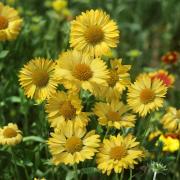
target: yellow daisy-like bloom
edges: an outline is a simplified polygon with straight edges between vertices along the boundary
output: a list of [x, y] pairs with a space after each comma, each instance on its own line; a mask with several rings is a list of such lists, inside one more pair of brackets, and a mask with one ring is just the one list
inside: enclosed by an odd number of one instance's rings
[[161, 124], [162, 122], [164, 128], [172, 132], [175, 132], [180, 133], [180, 109], [177, 109], [173, 107], [169, 107], [166, 113], [163, 117], [161, 121]]
[[0, 128], [0, 144], [5, 145], [14, 145], [18, 144], [22, 141], [22, 137], [21, 132], [18, 128], [16, 124], [10, 123], [8, 125], [3, 127], [4, 128]]
[[86, 132], [86, 128], [84, 127], [79, 126], [78, 124], [71, 121], [67, 121], [67, 122], [64, 121], [61, 126], [57, 129], [56, 129], [54, 133], [51, 133], [52, 138], [49, 138], [48, 143], [50, 151], [52, 155], [52, 162], [56, 165], [58, 165], [62, 163], [72, 165], [83, 161], [87, 159], [92, 159], [95, 154], [98, 150], [97, 149], [99, 146], [100, 141], [99, 136], [100, 135], [95, 134], [95, 131]]
[[95, 107], [94, 108], [94, 114], [98, 116], [99, 125], [100, 124], [104, 126], [109, 125], [107, 126], [118, 128], [116, 129], [120, 129], [122, 127], [134, 127], [136, 118], [134, 117], [136, 116], [129, 113], [129, 109], [127, 105], [125, 105], [121, 102], [117, 101], [113, 101], [110, 103], [101, 103], [103, 102], [96, 103]]
[[45, 100], [47, 98], [53, 93], [54, 93], [56, 89], [57, 83], [54, 77], [54, 72], [55, 64], [53, 61], [42, 58], [35, 58], [28, 62], [21, 70], [19, 76], [20, 85], [24, 88], [25, 93], [29, 98], [33, 98], [39, 101]]
[[163, 151], [169, 152], [173, 152], [172, 153], [179, 150], [180, 146], [180, 140], [176, 138], [171, 138], [173, 137], [161, 135], [159, 138], [159, 141], [163, 143]]
[[107, 80], [108, 86], [109, 87], [100, 87], [97, 89], [97, 93], [96, 96], [101, 97], [105, 97], [107, 101], [111, 101], [113, 99], [117, 100], [118, 98], [119, 100], [121, 93], [122, 95], [123, 90], [124, 90], [129, 86], [131, 82], [130, 80], [130, 76], [128, 71], [131, 69], [131, 65], [122, 65], [122, 59], [115, 59], [110, 61], [111, 68], [109, 69], [110, 73], [109, 76], [111, 77]]
[[113, 169], [115, 172], [116, 173], [122, 173], [120, 172], [124, 169], [134, 169], [134, 165], [138, 163], [138, 160], [141, 160], [144, 156], [144, 154], [142, 150], [138, 147], [139, 143], [139, 142], [136, 141], [136, 138], [131, 135], [126, 135], [128, 136], [124, 137], [119, 134], [116, 136], [110, 136], [110, 138], [108, 139], [104, 139], [102, 144], [97, 155], [97, 164], [99, 165], [96, 167], [102, 171], [102, 173], [107, 173], [109, 176]]
[[88, 55], [78, 51], [74, 50], [73, 51], [69, 51], [62, 53], [62, 54], [57, 62], [56, 70], [55, 71], [56, 78], [60, 80], [60, 81], [67, 89], [80, 90], [80, 88], [82, 88], [91, 92], [95, 92], [96, 86], [107, 86], [107, 82], [106, 81], [109, 77], [108, 75], [109, 73], [107, 69], [106, 64], [100, 59], [99, 58], [93, 59]]
[[8, 40], [12, 40], [16, 39], [17, 35], [18, 35], [21, 28], [22, 23], [22, 19], [19, 16], [17, 10], [8, 6], [3, 5], [5, 4], [0, 3], [0, 41]]
[[87, 125], [88, 120], [88, 116], [87, 113], [83, 112], [82, 111], [82, 103], [77, 94], [74, 94], [62, 92], [57, 92], [54, 94], [48, 99], [46, 107], [46, 111], [48, 114], [48, 119], [52, 127], [59, 127], [60, 124], [65, 120], [69, 120], [76, 121], [82, 126]]
[[172, 87], [174, 83], [175, 79], [173, 75], [169, 74], [167, 71], [163, 70], [160, 70], [156, 72], [149, 73], [149, 76], [153, 79], [151, 80], [158, 79], [159, 79], [163, 81], [164, 85], [168, 87]]
[[147, 74], [143, 74], [137, 78], [134, 84], [130, 84], [132, 85], [129, 87], [128, 97], [128, 101], [127, 99], [129, 105], [133, 110], [134, 112], [139, 113], [140, 116], [145, 116], [150, 112], [154, 110], [158, 110], [159, 108], [163, 106], [163, 96], [164, 98], [167, 91], [167, 87], [163, 84], [163, 82], [158, 79], [152, 80]]
[[112, 20], [110, 18], [106, 13], [101, 10], [92, 10], [84, 12], [79, 16], [75, 18], [77, 19], [73, 21], [72, 20], [70, 38], [70, 43], [71, 47], [75, 48], [76, 50], [83, 51], [92, 55], [93, 56], [99, 56], [104, 55], [109, 52], [111, 47], [113, 47], [111, 48], [117, 47], [117, 43], [119, 42], [119, 32], [117, 24]]

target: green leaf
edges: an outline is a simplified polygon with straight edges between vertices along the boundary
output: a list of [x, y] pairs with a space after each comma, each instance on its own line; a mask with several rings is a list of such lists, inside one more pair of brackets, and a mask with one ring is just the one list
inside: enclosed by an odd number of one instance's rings
[[42, 138], [38, 136], [28, 136], [23, 138], [23, 142], [32, 141], [40, 142], [44, 142], [46, 141]]
[[89, 174], [87, 175], [91, 174], [95, 174], [100, 172], [99, 171], [97, 168], [93, 167], [87, 167], [89, 168], [84, 168], [80, 169], [81, 174]]
[[66, 176], [66, 179], [64, 180], [70, 180], [74, 179], [75, 175], [75, 172], [73, 171], [69, 171]]
[[0, 59], [2, 59], [6, 57], [8, 55], [9, 51], [10, 50], [4, 50], [0, 52]]

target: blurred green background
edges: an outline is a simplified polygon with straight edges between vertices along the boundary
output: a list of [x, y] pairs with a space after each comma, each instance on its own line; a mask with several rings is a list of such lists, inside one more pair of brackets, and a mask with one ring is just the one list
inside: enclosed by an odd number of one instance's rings
[[[69, 48], [69, 43], [70, 21], [82, 12], [88, 9], [92, 9], [100, 8], [106, 11], [118, 24], [120, 31], [120, 42], [117, 49], [113, 53], [113, 57], [123, 57], [123, 64], [132, 64], [131, 77], [133, 81], [139, 73], [146, 71], [151, 71], [159, 68], [162, 64], [160, 57], [168, 51], [173, 50], [180, 51], [180, 0], [68, 0], [68, 8], [71, 15], [64, 16], [55, 11], [52, 6], [53, 1], [47, 0], [1, 0], [2, 3], [8, 4], [17, 9], [24, 21], [22, 29], [20, 34], [16, 40], [11, 42], [0, 42], [0, 125], [4, 125], [10, 122], [17, 123], [22, 130], [25, 136], [37, 136], [31, 141], [27, 140], [27, 147], [23, 148], [24, 153], [19, 154], [19, 160], [17, 163], [19, 168], [23, 170], [22, 177], [25, 177], [25, 172], [31, 175], [30, 180], [35, 176], [44, 176], [50, 174], [50, 177], [53, 177], [52, 171], [57, 173], [57, 169], [50, 169], [46, 166], [47, 162], [47, 147], [40, 143], [48, 137], [47, 124], [45, 123], [43, 107], [34, 105], [34, 102], [26, 99], [21, 88], [19, 87], [18, 78], [18, 72], [23, 65], [29, 60], [34, 57], [44, 57], [53, 59], [57, 58], [59, 53]], [[4, 180], [9, 179], [14, 179], [9, 172], [9, 164], [6, 158], [10, 155], [0, 147], [0, 179]], [[170, 90], [168, 96], [169, 100], [168, 103], [173, 106], [180, 107], [180, 83], [178, 79], [174, 89]], [[177, 67], [169, 70], [176, 74], [177, 80], [180, 71]], [[166, 179], [172, 179], [169, 175]], [[21, 159], [25, 159], [23, 162]]]

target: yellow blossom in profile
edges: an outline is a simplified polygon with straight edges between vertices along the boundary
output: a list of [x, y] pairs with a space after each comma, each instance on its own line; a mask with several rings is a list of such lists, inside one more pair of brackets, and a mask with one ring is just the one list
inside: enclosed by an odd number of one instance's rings
[[95, 134], [94, 130], [87, 132], [86, 128], [84, 127], [79, 126], [76, 122], [70, 121], [64, 122], [66, 121], [63, 122], [59, 128], [55, 129], [55, 133], [51, 133], [51, 136], [47, 142], [51, 153], [52, 155], [52, 160], [53, 164], [58, 165], [62, 163], [69, 165], [78, 164], [78, 163], [86, 160], [87, 159], [93, 159], [93, 157], [98, 150], [97, 149], [99, 146], [100, 141], [99, 136], [100, 135]]
[[167, 111], [164, 115], [161, 120], [161, 122], [164, 128], [170, 131], [171, 132], [175, 132], [180, 133], [180, 109], [176, 109], [175, 107], [169, 107]]
[[19, 77], [19, 81], [21, 86], [24, 90], [26, 95], [30, 98], [34, 98], [35, 100], [40, 101], [44, 100], [50, 96], [50, 95], [56, 91], [57, 83], [57, 82], [54, 77], [54, 71], [55, 65], [53, 61], [51, 60], [46, 59], [42, 58], [36, 58], [31, 60], [20, 70]]
[[87, 54], [74, 50], [70, 50], [61, 54], [59, 59], [57, 60], [57, 64], [55, 70], [55, 75], [56, 77], [59, 81], [61, 83], [65, 86], [65, 88], [75, 91], [75, 90], [79, 91], [81, 88], [85, 90], [88, 90], [93, 93], [96, 90], [97, 86], [107, 86], [107, 80], [109, 77], [109, 72], [105, 63], [101, 59], [97, 58], [92, 58]]
[[174, 138], [170, 136], [166, 136], [162, 135], [159, 137], [159, 141], [163, 143], [163, 151], [170, 152], [172, 153], [179, 150], [180, 146], [180, 140], [178, 138]]
[[19, 144], [22, 140], [22, 132], [19, 130], [17, 125], [12, 123], [9, 123], [8, 125], [1, 128], [0, 129], [0, 144], [5, 145], [14, 145]]
[[117, 24], [112, 20], [110, 18], [106, 13], [101, 10], [87, 10], [89, 11], [84, 12], [80, 15], [76, 17], [76, 19], [72, 21], [71, 25], [70, 42], [71, 47], [75, 48], [76, 50], [83, 51], [83, 52], [88, 53], [93, 56], [97, 56], [106, 55], [106, 53], [109, 53], [111, 47], [112, 48], [116, 48], [119, 41], [119, 32]]
[[161, 107], [163, 106], [163, 98], [164, 98], [167, 91], [167, 87], [163, 84], [163, 82], [158, 79], [153, 80], [146, 74], [141, 74], [136, 80], [128, 89], [129, 90], [128, 95], [128, 100], [127, 100], [129, 105], [133, 110], [134, 112], [139, 113], [139, 115], [143, 117], [147, 115], [149, 113], [155, 110], [157, 110]]
[[136, 165], [144, 156], [144, 152], [140, 149], [139, 144], [140, 143], [136, 141], [136, 138], [131, 135], [130, 134], [124, 137], [119, 134], [116, 136], [112, 136], [111, 135], [109, 139], [104, 139], [102, 144], [96, 157], [97, 167], [99, 169], [103, 172], [101, 173], [107, 173], [109, 176], [114, 169], [115, 174], [116, 173], [120, 173], [125, 169], [134, 169], [134, 165]]
[[159, 130], [157, 130], [152, 132], [151, 132], [148, 138], [149, 141], [152, 141], [153, 140], [162, 134], [163, 133]]
[[22, 24], [22, 20], [19, 16], [17, 10], [14, 9], [14, 8], [7, 6], [6, 6], [0, 2], [0, 41], [11, 40], [15, 40], [18, 35], [20, 31]]
[[48, 112], [48, 119], [52, 127], [59, 127], [62, 122], [68, 120], [76, 121], [80, 126], [84, 126], [87, 125], [88, 121], [88, 115], [86, 112], [82, 112], [82, 107], [83, 109], [82, 103], [80, 99], [77, 94], [73, 93], [68, 93], [60, 91], [55, 93], [47, 100], [46, 109], [47, 114]]
[[100, 88], [96, 90], [96, 96], [101, 97], [101, 98], [105, 97], [107, 101], [110, 101], [120, 99], [120, 96], [125, 89], [129, 86], [131, 82], [130, 77], [129, 70], [131, 69], [131, 65], [123, 65], [122, 63], [122, 59], [112, 59], [114, 60], [110, 60], [110, 65], [111, 67], [109, 69], [109, 77], [107, 81], [108, 85], [107, 87], [98, 87]]
[[135, 125], [135, 119], [136, 121], [135, 115], [134, 115], [129, 112], [129, 108], [128, 106], [123, 104], [123, 103], [116, 100], [117, 101], [113, 101], [110, 103], [104, 103], [102, 102], [96, 103], [93, 112], [94, 110], [94, 114], [98, 116], [98, 120], [99, 124], [105, 126], [114, 127], [118, 129], [119, 129], [122, 127], [134, 127]]

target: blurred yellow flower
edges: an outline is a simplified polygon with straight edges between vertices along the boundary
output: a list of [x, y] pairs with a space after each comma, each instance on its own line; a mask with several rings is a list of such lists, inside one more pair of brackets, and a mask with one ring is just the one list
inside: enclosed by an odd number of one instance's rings
[[108, 54], [111, 47], [113, 48], [118, 46], [117, 45], [119, 41], [119, 32], [117, 24], [112, 20], [110, 18], [106, 13], [101, 10], [89, 10], [85, 12], [84, 12], [80, 15], [76, 17], [76, 20], [72, 21], [71, 27], [70, 40], [70, 45], [77, 50], [82, 51], [86, 53], [88, 53], [93, 56], [97, 56], [106, 55], [107, 52]]
[[122, 173], [120, 172], [124, 169], [134, 169], [134, 165], [138, 163], [138, 161], [142, 159], [144, 156], [144, 152], [140, 149], [139, 144], [140, 143], [136, 141], [136, 138], [131, 135], [130, 134], [124, 137], [119, 134], [116, 136], [112, 136], [111, 135], [109, 139], [104, 139], [102, 144], [97, 155], [97, 168], [103, 171], [101, 172], [103, 173], [107, 173], [107, 175], [111, 175], [110, 174], [114, 169], [115, 173]]
[[67, 7], [67, 0], [56, 0], [52, 2], [52, 6], [55, 11], [60, 12], [65, 8]]
[[66, 122], [64, 121], [59, 128], [55, 129], [55, 133], [51, 133], [51, 136], [48, 141], [49, 148], [52, 155], [52, 162], [56, 165], [58, 165], [62, 163], [72, 165], [83, 161], [87, 159], [93, 159], [93, 157], [98, 150], [97, 149], [99, 146], [100, 141], [99, 136], [100, 135], [95, 134], [95, 131], [86, 132], [86, 128], [84, 127], [79, 126], [76, 122], [68, 121]]
[[91, 57], [87, 54], [74, 50], [70, 50], [61, 54], [56, 66], [55, 73], [56, 78], [59, 79], [60, 83], [64, 83], [63, 84], [67, 89], [80, 90], [80, 88], [94, 92], [97, 86], [107, 86], [107, 82], [105, 81], [109, 78], [108, 73], [109, 75], [106, 64], [101, 59], [97, 58], [95, 59]]
[[88, 121], [88, 117], [87, 113], [83, 112], [82, 111], [82, 103], [80, 99], [77, 94], [73, 93], [73, 94], [60, 91], [55, 93], [47, 100], [46, 109], [47, 114], [48, 112], [48, 119], [52, 127], [59, 127], [60, 124], [65, 120], [69, 120], [76, 121], [80, 126], [84, 126], [87, 125]]
[[50, 95], [56, 91], [57, 82], [54, 77], [54, 62], [51, 60], [46, 59], [42, 58], [37, 58], [30, 60], [20, 71], [19, 76], [19, 80], [20, 84], [24, 89], [25, 93], [27, 96], [28, 97], [33, 98], [38, 101], [40, 101], [44, 100], [50, 96]]
[[110, 103], [106, 103], [100, 102], [95, 104], [94, 110], [94, 114], [98, 116], [98, 120], [100, 125], [114, 127], [118, 129], [119, 129], [122, 127], [134, 127], [135, 125], [135, 119], [136, 121], [135, 115], [134, 115], [129, 112], [129, 108], [128, 106], [123, 104], [123, 103], [116, 100], [117, 101], [113, 101]]
[[128, 95], [128, 100], [127, 100], [129, 105], [133, 110], [134, 112], [139, 113], [139, 115], [143, 117], [147, 115], [149, 113], [155, 110], [157, 110], [161, 107], [163, 106], [163, 102], [164, 102], [163, 98], [164, 98], [167, 91], [167, 87], [163, 84], [163, 82], [158, 79], [153, 80], [146, 74], [142, 74], [144, 75], [139, 76], [136, 80], [128, 89], [129, 90]]
[[0, 144], [5, 145], [14, 145], [18, 144], [22, 141], [22, 137], [21, 133], [23, 133], [19, 130], [17, 125], [12, 123], [7, 124], [9, 125], [2, 127], [4, 128], [0, 128]]
[[180, 109], [176, 109], [175, 107], [169, 107], [167, 111], [163, 117], [162, 118], [161, 122], [163, 126], [163, 127], [171, 132], [175, 132], [180, 133]]
[[12, 40], [16, 39], [17, 35], [18, 35], [21, 28], [22, 23], [22, 19], [19, 16], [17, 10], [14, 9], [14, 8], [7, 6], [6, 6], [0, 2], [0, 41], [11, 40]]
[[176, 138], [170, 137], [172, 136], [166, 136], [162, 135], [159, 137], [159, 141], [163, 143], [163, 151], [172, 152], [172, 153], [179, 150], [180, 146], [180, 140]]

